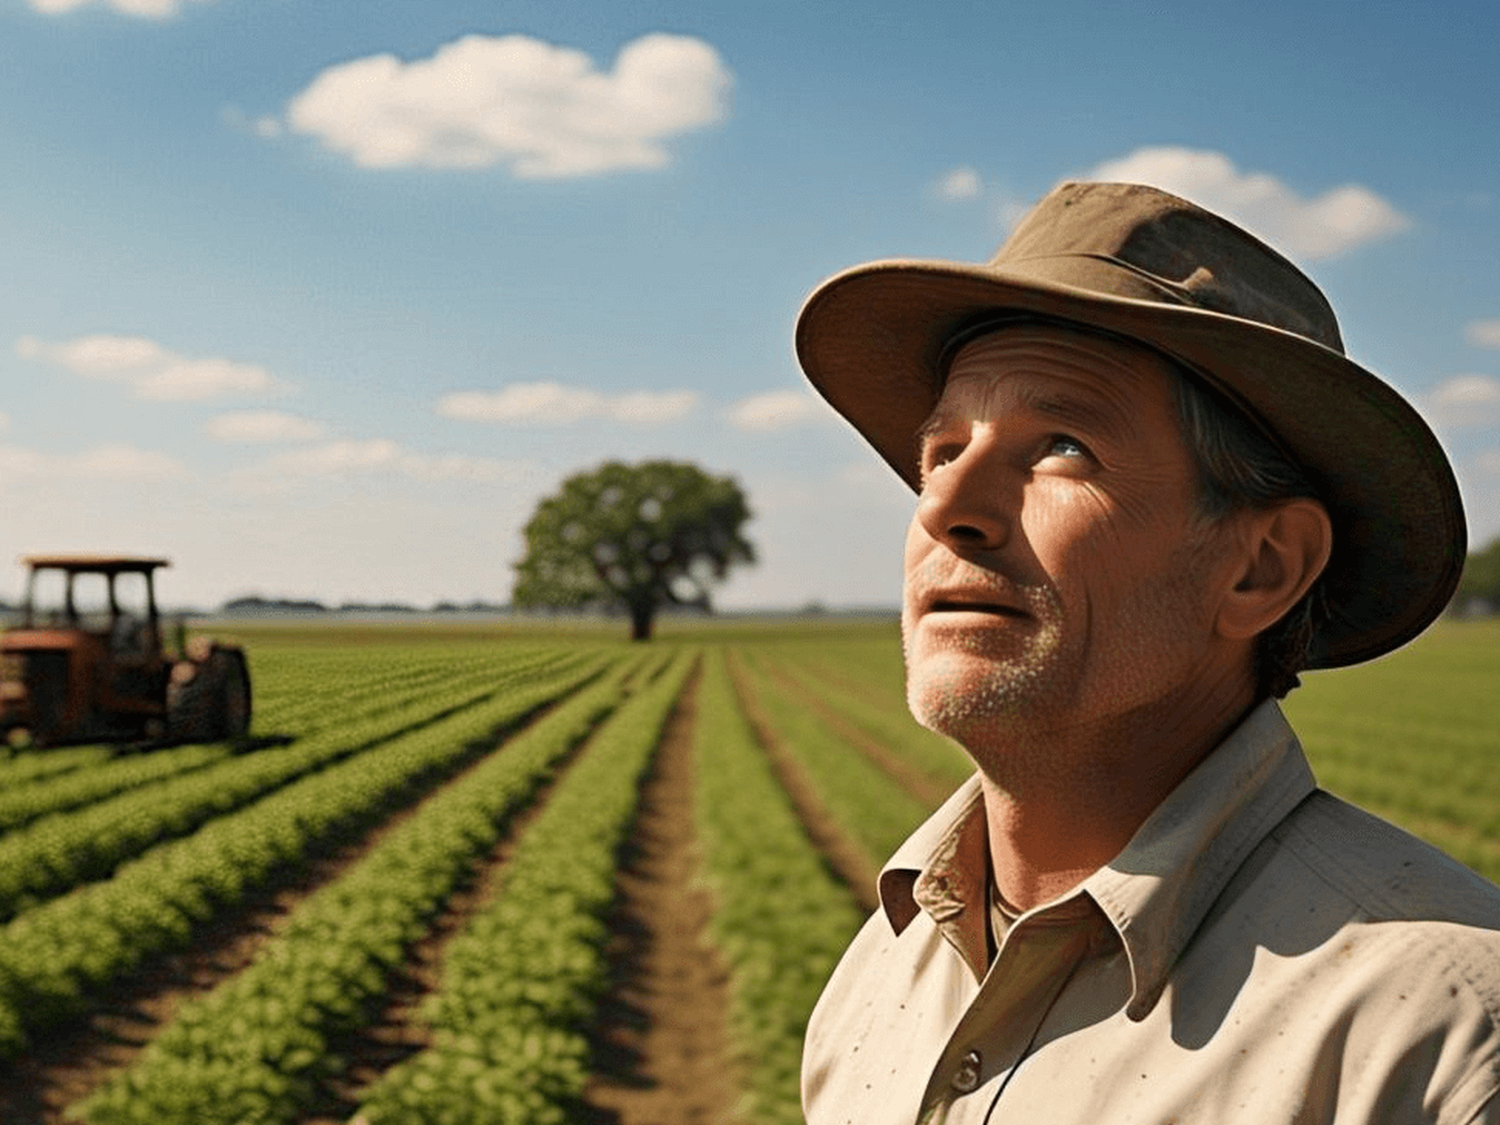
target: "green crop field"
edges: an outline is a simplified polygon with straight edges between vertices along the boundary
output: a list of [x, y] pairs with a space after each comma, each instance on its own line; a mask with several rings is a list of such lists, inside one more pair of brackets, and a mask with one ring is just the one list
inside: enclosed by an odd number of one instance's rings
[[1494, 880], [1500, 881], [1500, 622], [1442, 623], [1407, 648], [1367, 665], [1308, 674], [1303, 687], [1289, 697], [1285, 708], [1307, 749], [1321, 785], [1413, 831]]
[[[12, 752], [0, 762], [0, 1121], [28, 1123], [383, 1122], [600, 1123], [701, 1119], [755, 1125], [796, 1122], [800, 1033], [825, 976], [873, 901], [872, 877], [887, 853], [969, 770], [963, 754], [906, 715], [895, 623], [816, 619], [665, 624], [651, 645], [625, 643], [618, 627], [233, 625], [221, 631], [246, 644], [256, 688], [252, 736], [237, 744], [160, 748], [90, 747]], [[1324, 785], [1425, 837], [1500, 880], [1500, 624], [1446, 622], [1400, 653], [1366, 667], [1312, 674], [1286, 705]]]

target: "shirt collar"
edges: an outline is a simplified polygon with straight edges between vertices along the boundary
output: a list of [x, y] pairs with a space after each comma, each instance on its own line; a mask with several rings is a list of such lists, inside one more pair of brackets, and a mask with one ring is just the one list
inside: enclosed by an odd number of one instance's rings
[[[1275, 700], [1258, 705], [1161, 803], [1118, 856], [1063, 899], [1085, 894], [1095, 901], [1117, 933], [1127, 955], [1133, 985], [1126, 1013], [1132, 1020], [1144, 1019], [1162, 992], [1173, 965], [1223, 887], [1263, 838], [1316, 787], [1301, 747]], [[923, 908], [943, 923], [971, 903], [982, 906], [988, 885], [982, 790], [976, 773], [907, 839], [882, 870], [879, 886], [882, 907], [895, 933], [900, 934]]]
[[1117, 929], [1128, 956], [1133, 990], [1125, 1012], [1133, 1021], [1145, 1018], [1164, 988], [1170, 971], [1218, 895], [1255, 848], [1316, 786], [1299, 742], [1274, 699], [1254, 708], [1226, 739], [1177, 786], [1140, 827], [1123, 852], [1082, 884]]
[[894, 932], [901, 934], [925, 905], [931, 909], [939, 897], [958, 910], [970, 902], [981, 902], [986, 889], [987, 851], [982, 792], [978, 773], [971, 776], [901, 845], [882, 870], [879, 881], [880, 901]]

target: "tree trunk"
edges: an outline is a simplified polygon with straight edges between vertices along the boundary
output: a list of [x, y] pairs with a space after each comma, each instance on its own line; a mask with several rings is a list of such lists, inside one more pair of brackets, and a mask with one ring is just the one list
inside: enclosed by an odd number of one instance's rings
[[654, 602], [650, 601], [631, 604], [629, 608], [631, 621], [631, 640], [636, 641], [646, 641], [651, 637], [655, 606]]

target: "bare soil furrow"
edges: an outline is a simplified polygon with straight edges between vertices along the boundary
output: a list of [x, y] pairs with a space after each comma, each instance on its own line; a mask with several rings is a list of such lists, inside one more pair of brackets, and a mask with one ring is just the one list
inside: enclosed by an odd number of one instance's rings
[[585, 1095], [597, 1121], [626, 1125], [727, 1125], [739, 1091], [726, 1040], [725, 1016], [729, 1004], [727, 975], [705, 934], [714, 909], [711, 894], [698, 883], [699, 863], [694, 815], [695, 777], [692, 738], [695, 680], [689, 683], [667, 726], [643, 791], [640, 810], [622, 861], [610, 951], [616, 984], [604, 1003], [594, 1037], [598, 1070]]
[[584, 739], [559, 761], [551, 778], [510, 821], [498, 842], [477, 866], [471, 879], [449, 898], [424, 937], [409, 950], [407, 959], [392, 979], [386, 1002], [378, 1018], [339, 1046], [339, 1053], [350, 1060], [348, 1071], [329, 1083], [327, 1104], [303, 1125], [342, 1125], [359, 1109], [359, 1095], [386, 1071], [431, 1044], [430, 1030], [418, 1016], [424, 1000], [441, 986], [443, 953], [449, 941], [476, 915], [488, 907], [503, 886], [507, 862], [530, 823], [545, 809], [550, 793], [587, 748], [590, 740]]
[[238, 909], [214, 918], [195, 933], [193, 949], [171, 955], [119, 985], [85, 1022], [54, 1035], [12, 1066], [9, 1073], [0, 1070], [0, 1120], [9, 1125], [64, 1125], [63, 1109], [92, 1093], [112, 1072], [126, 1067], [172, 1017], [182, 1003], [211, 990], [252, 963], [262, 945], [276, 934], [297, 905], [352, 864], [415, 810], [399, 812], [367, 836], [328, 855], [310, 858], [297, 870], [292, 884], [256, 892]]
[[745, 713], [777, 776], [791, 800], [804, 829], [837, 878], [846, 884], [863, 910], [872, 911], [877, 908], [879, 865], [845, 833], [823, 804], [803, 770], [783, 745], [765, 716], [753, 687], [737, 659], [732, 656], [729, 662], [730, 676]]
[[936, 808], [951, 794], [953, 785], [934, 778], [909, 763], [849, 720], [803, 681], [767, 662], [764, 670], [779, 686], [793, 695], [800, 703], [809, 708], [844, 741], [862, 753], [906, 791], [928, 806]]
[[[463, 769], [426, 792], [421, 798], [397, 810], [359, 837], [319, 854], [310, 854], [277, 885], [253, 892], [239, 907], [212, 918], [195, 933], [192, 949], [165, 957], [119, 984], [82, 1022], [58, 1031], [10, 1066], [0, 1064], [0, 1121], [7, 1125], [71, 1125], [63, 1110], [96, 1090], [114, 1071], [127, 1067], [184, 1003], [211, 990], [252, 963], [261, 947], [277, 934], [297, 905], [355, 864], [443, 789], [458, 782], [486, 756], [487, 744], [477, 744]], [[547, 712], [544, 708], [496, 733], [496, 743]]]

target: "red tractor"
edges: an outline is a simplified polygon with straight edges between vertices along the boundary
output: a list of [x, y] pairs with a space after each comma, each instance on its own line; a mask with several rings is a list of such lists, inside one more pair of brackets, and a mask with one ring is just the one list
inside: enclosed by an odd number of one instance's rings
[[249, 728], [252, 690], [243, 649], [201, 637], [186, 643], [180, 626], [174, 653], [165, 646], [154, 592], [153, 571], [170, 564], [165, 559], [116, 556], [50, 555], [23, 558], [30, 571], [20, 624], [0, 636], [0, 731], [13, 745], [28, 741], [40, 746], [91, 741], [171, 738], [180, 741], [209, 741], [243, 736]]

